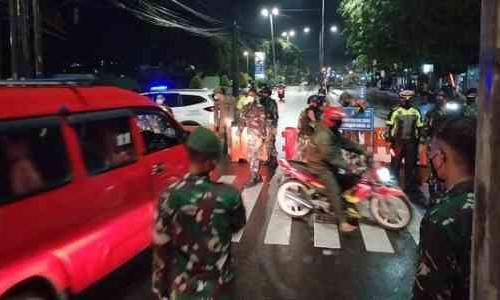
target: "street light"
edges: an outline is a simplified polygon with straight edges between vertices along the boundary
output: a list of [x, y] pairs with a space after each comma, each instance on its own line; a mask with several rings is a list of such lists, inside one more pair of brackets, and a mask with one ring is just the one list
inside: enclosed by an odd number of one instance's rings
[[310, 32], [310, 28], [309, 27], [305, 27], [303, 31], [304, 31], [305, 34], [309, 34]]
[[250, 53], [248, 51], [244, 51], [243, 54], [246, 58], [246, 64], [247, 70], [247, 74], [249, 74], [249, 57]]
[[337, 33], [338, 31], [338, 27], [336, 25], [332, 25], [330, 28], [330, 31], [333, 33]]
[[276, 48], [274, 34], [274, 16], [278, 16], [279, 14], [279, 10], [277, 7], [273, 7], [270, 12], [267, 8], [263, 8], [261, 11], [261, 15], [265, 17], [269, 17], [271, 30], [272, 53], [273, 57], [273, 66], [274, 76], [277, 76], [276, 52]]
[[288, 32], [282, 32], [281, 36], [285, 38], [286, 37], [288, 37]]
[[296, 33], [294, 30], [290, 30], [289, 34], [291, 38], [292, 37], [295, 37]]

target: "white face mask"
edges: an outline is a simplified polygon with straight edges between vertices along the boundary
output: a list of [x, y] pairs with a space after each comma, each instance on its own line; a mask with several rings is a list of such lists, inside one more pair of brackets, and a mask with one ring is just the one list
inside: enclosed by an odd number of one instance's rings
[[221, 98], [219, 94], [217, 94], [213, 96], [214, 100], [220, 100], [220, 98]]
[[251, 96], [247, 96], [247, 101], [249, 102], [253, 102], [255, 99], [255, 97]]

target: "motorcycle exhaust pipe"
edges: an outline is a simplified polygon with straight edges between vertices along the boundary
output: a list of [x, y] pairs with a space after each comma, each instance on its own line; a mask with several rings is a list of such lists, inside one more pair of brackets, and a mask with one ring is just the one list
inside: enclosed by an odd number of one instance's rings
[[314, 207], [314, 205], [308, 201], [303, 199], [302, 199], [294, 194], [289, 192], [286, 192], [285, 197], [291, 200], [301, 204], [306, 207], [310, 209], [313, 209]]

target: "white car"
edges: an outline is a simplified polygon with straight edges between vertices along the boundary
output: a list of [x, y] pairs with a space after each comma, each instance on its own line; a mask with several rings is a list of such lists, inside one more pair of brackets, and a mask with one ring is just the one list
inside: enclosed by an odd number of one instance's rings
[[161, 106], [164, 106], [170, 108], [177, 121], [183, 125], [190, 126], [196, 126], [213, 127], [214, 119], [214, 101], [212, 97], [212, 91], [203, 89], [183, 89], [173, 90], [166, 89], [162, 90], [153, 88], [150, 92], [141, 94], [148, 97]]

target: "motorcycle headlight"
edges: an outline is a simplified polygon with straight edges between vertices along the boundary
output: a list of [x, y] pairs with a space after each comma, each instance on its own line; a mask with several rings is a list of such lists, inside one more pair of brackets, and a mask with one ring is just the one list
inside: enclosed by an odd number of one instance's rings
[[392, 177], [390, 172], [388, 168], [381, 168], [376, 171], [378, 177], [381, 182], [386, 183], [391, 182]]

